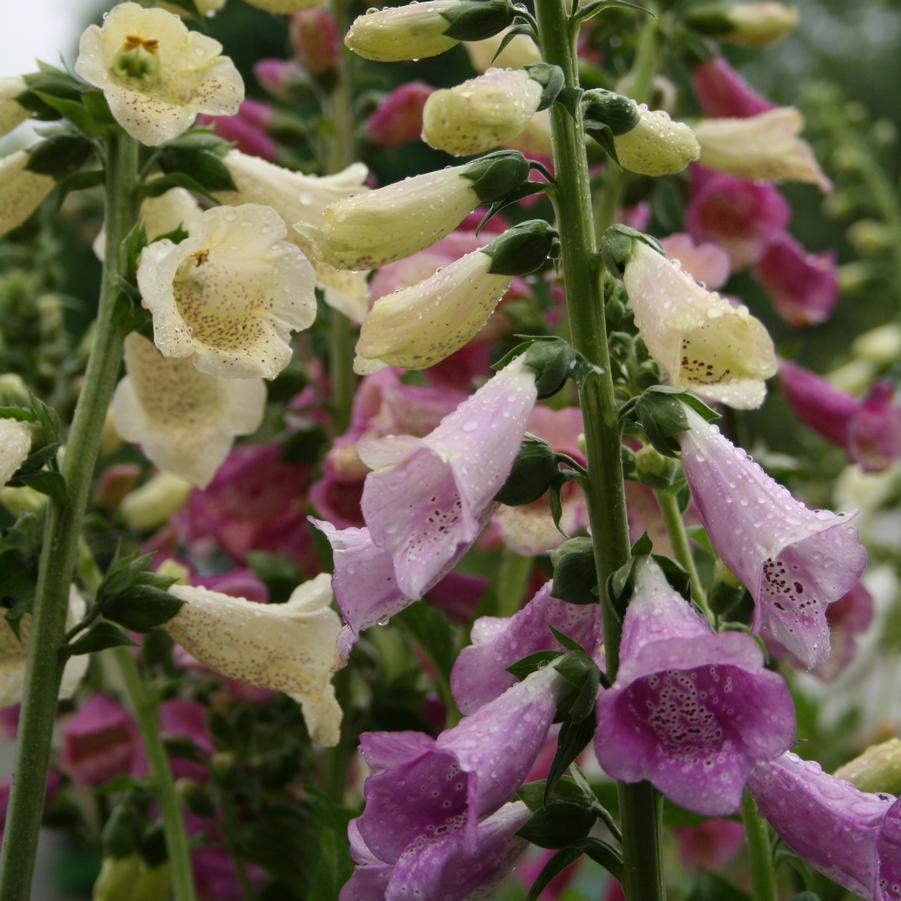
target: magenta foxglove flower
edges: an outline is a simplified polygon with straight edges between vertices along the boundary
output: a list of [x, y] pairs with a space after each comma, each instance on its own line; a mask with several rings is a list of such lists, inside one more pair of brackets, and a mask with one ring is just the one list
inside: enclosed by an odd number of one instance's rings
[[546, 650], [563, 650], [551, 631], [551, 626], [581, 644], [590, 656], [597, 657], [602, 634], [599, 604], [578, 605], [565, 602], [551, 596], [551, 582], [547, 582], [525, 606], [511, 617], [482, 617], [476, 620], [471, 631], [472, 644], [461, 651], [454, 665], [451, 677], [451, 688], [460, 711], [465, 715], [471, 714], [516, 684], [516, 679], [506, 668], [535, 652]]
[[718, 870], [735, 857], [744, 845], [745, 836], [742, 824], [732, 820], [715, 818], [703, 821], [695, 826], [681, 827], [675, 829], [675, 836], [680, 858], [685, 865], [692, 868], [702, 868], [714, 871]]
[[738, 72], [722, 57], [717, 57], [695, 67], [692, 72], [692, 80], [695, 93], [704, 115], [710, 118], [747, 118], [772, 109], [776, 106], [751, 88]]
[[795, 725], [792, 699], [781, 677], [764, 668], [764, 655], [753, 638], [738, 632], [716, 633], [668, 583], [658, 564], [648, 557], [637, 565], [635, 589], [624, 618], [619, 670], [613, 687], [598, 694], [595, 750], [603, 769], [614, 779], [625, 782], [649, 781], [676, 804], [709, 816], [726, 815], [738, 808], [747, 778], [756, 763], [773, 759], [790, 747]]
[[769, 242], [784, 232], [790, 217], [789, 205], [774, 186], [765, 182], [754, 182], [717, 172], [695, 165], [692, 169], [692, 190], [689, 202], [685, 209], [685, 226], [695, 241], [711, 241], [723, 248], [730, 255], [733, 270], [739, 270], [756, 262]]
[[523, 802], [508, 803], [477, 825], [474, 846], [459, 831], [437, 840], [413, 845], [393, 864], [380, 861], [367, 846], [353, 822], [349, 830], [351, 853], [358, 868], [340, 892], [339, 901], [395, 901], [411, 897], [447, 901], [462, 901], [469, 898], [482, 897], [507, 875], [529, 843], [515, 834], [528, 820], [532, 813]]
[[199, 124], [205, 127], [211, 127], [216, 135], [226, 141], [233, 142], [240, 151], [248, 155], [261, 158], [271, 162], [275, 160], [277, 155], [277, 147], [272, 138], [256, 123], [240, 115], [225, 117], [201, 117]]
[[859, 583], [838, 601], [827, 608], [827, 622], [830, 630], [831, 654], [828, 660], [814, 671], [819, 678], [827, 682], [831, 681], [852, 662], [857, 651], [857, 637], [868, 630], [875, 616], [875, 606], [873, 597], [863, 584]]
[[660, 243], [669, 259], [678, 261], [684, 269], [696, 280], [712, 291], [716, 291], [724, 285], [729, 278], [731, 265], [729, 255], [714, 242], [695, 242], [689, 234], [677, 233], [662, 239]]
[[372, 772], [364, 784], [365, 807], [362, 814], [351, 823], [350, 836], [356, 833], [374, 859], [386, 865], [398, 864], [409, 850], [460, 832], [466, 846], [474, 851], [478, 843], [478, 822], [499, 810], [525, 780], [547, 736], [554, 717], [563, 680], [552, 666], [538, 670], [487, 705], [436, 738], [417, 732], [364, 733], [360, 740], [361, 751]]
[[782, 234], [769, 241], [753, 268], [755, 276], [769, 296], [777, 313], [789, 324], [795, 326], [819, 324], [829, 319], [838, 299], [838, 283], [834, 255], [830, 252], [815, 254], [807, 253], [789, 234]]
[[335, 68], [338, 62], [340, 50], [339, 38], [335, 19], [327, 8], [318, 7], [298, 11], [291, 17], [289, 31], [292, 48], [297, 59], [311, 75], [322, 75]]
[[843, 447], [848, 447], [848, 425], [858, 406], [858, 401], [850, 395], [840, 390], [812, 372], [789, 361], [784, 361], [780, 363], [779, 382], [783, 396], [795, 415], [807, 426], [833, 443]]
[[890, 795], [861, 792], [850, 783], [825, 773], [817, 763], [803, 760], [788, 751], [776, 760], [756, 766], [749, 782], [749, 788], [762, 814], [784, 841], [813, 867], [838, 884], [870, 901], [896, 901], [901, 898], [901, 801]]
[[279, 99], [286, 100], [290, 99], [291, 86], [299, 82], [303, 77], [303, 71], [295, 61], [272, 58], [268, 58], [257, 61], [253, 66], [254, 76], [263, 89], [270, 95]]
[[901, 407], [894, 401], [894, 388], [889, 381], [878, 381], [872, 387], [869, 394], [860, 405], [849, 423], [849, 451], [852, 458], [866, 471], [875, 472], [884, 470], [901, 457]]
[[361, 505], [367, 528], [336, 530], [332, 524], [311, 520], [326, 534], [334, 552], [334, 595], [347, 625], [340, 643], [344, 655], [362, 630], [387, 619], [421, 597], [451, 569], [476, 540], [497, 507], [493, 499], [506, 480], [521, 444], [527, 420], [536, 400], [535, 373], [519, 356], [440, 422], [425, 438], [401, 435], [363, 441], [357, 446], [362, 461], [373, 470], [366, 478]]
[[683, 466], [700, 519], [723, 561], [747, 587], [756, 602], [753, 629], [767, 640], [776, 640], [809, 669], [824, 662], [831, 652], [825, 609], [853, 588], [865, 566], [867, 555], [846, 515], [807, 508], [761, 469], [742, 448], [736, 448], [717, 428], [686, 407], [689, 429], [680, 435]]
[[383, 98], [367, 123], [366, 130], [368, 136], [377, 147], [384, 148], [397, 147], [419, 139], [422, 128], [423, 107], [435, 88], [421, 81], [412, 81], [400, 85]]

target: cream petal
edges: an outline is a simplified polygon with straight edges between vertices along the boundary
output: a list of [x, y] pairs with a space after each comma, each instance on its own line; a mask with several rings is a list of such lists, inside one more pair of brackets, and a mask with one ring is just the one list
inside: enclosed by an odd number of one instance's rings
[[0, 418], [0, 488], [5, 486], [29, 455], [31, 447], [31, 430], [26, 424], [17, 420], [5, 418]]
[[26, 169], [29, 158], [27, 152], [19, 150], [0, 159], [0, 237], [22, 224], [33, 214], [54, 187], [54, 180], [49, 176], [32, 172]]

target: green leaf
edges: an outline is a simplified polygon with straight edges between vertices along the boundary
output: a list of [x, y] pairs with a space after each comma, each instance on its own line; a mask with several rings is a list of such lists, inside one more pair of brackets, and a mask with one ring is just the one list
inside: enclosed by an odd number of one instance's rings
[[286, 601], [293, 591], [303, 580], [303, 575], [297, 565], [291, 560], [282, 556], [263, 551], [251, 551], [246, 556], [246, 561], [256, 577], [266, 585], [271, 602]]
[[32, 93], [48, 107], [57, 112], [88, 137], [95, 138], [104, 136], [110, 128], [107, 124], [97, 121], [81, 101], [57, 96], [38, 90], [32, 89]]
[[174, 187], [181, 187], [198, 194], [217, 204], [218, 200], [206, 187], [187, 174], [180, 172], [174, 172], [141, 184], [137, 192], [140, 197], [158, 197]]
[[547, 805], [534, 813], [530, 819], [516, 834], [543, 848], [560, 849], [586, 837], [595, 823], [596, 815], [590, 807], [568, 801], [559, 801], [551, 800]]
[[552, 880], [582, 855], [581, 849], [570, 847], [560, 851], [550, 859], [539, 874], [529, 891], [526, 901], [538, 901], [542, 893]]
[[[558, 781], [549, 797], [549, 801], [565, 802], [582, 806], [599, 806], [596, 797], [592, 791], [569, 777], [564, 777]], [[539, 780], [523, 785], [516, 795], [521, 800], [534, 812], [544, 807], [546, 792], [546, 780]]]
[[119, 646], [131, 646], [135, 644], [127, 634], [117, 626], [109, 622], [98, 622], [93, 625], [79, 638], [72, 642], [63, 649], [64, 656], [71, 656], [96, 652], [107, 648]]
[[65, 130], [60, 131], [44, 139], [29, 150], [29, 159], [26, 169], [36, 173], [52, 176], [56, 181], [76, 173], [95, 151], [94, 143], [82, 135]]
[[594, 716], [588, 716], [577, 722], [569, 720], [564, 722], [558, 735], [557, 750], [548, 773], [546, 784], [546, 797], [550, 797], [557, 783], [563, 776], [568, 768], [592, 739], [595, 731], [595, 721]]
[[60, 507], [64, 507], [68, 502], [68, 495], [66, 482], [61, 473], [43, 470], [21, 477], [16, 480], [39, 492], [48, 496]]
[[123, 858], [136, 851], [140, 846], [146, 823], [146, 816], [132, 798], [125, 798], [114, 807], [101, 832], [101, 845], [104, 857]]
[[516, 662], [508, 667], [506, 671], [510, 673], [520, 680], [524, 679], [530, 674], [547, 665], [561, 656], [560, 652], [556, 651], [548, 650], [534, 653]]
[[71, 192], [95, 188], [104, 184], [104, 172], [98, 168], [90, 171], [78, 172], [68, 175], [57, 182], [56, 191], [56, 207], [58, 211], [67, 197]]
[[236, 186], [228, 169], [222, 159], [223, 154], [229, 148], [227, 144], [214, 136], [207, 134], [198, 134], [179, 141], [171, 142], [165, 145], [158, 155], [158, 163], [162, 172], [168, 175], [179, 173], [188, 176], [208, 192], [225, 191], [236, 191]]
[[111, 596], [99, 595], [100, 610], [106, 618], [119, 624], [132, 631], [145, 632], [162, 625], [177, 615], [184, 602], [165, 591], [155, 587], [143, 585], [137, 585]]
[[602, 866], [620, 882], [623, 878], [623, 859], [621, 853], [608, 843], [598, 839], [589, 837], [582, 840], [577, 846], [594, 861]]

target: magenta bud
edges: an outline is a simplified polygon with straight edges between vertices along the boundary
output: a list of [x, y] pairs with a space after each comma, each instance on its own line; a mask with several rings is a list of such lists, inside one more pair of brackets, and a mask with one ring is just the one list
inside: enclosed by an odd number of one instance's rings
[[291, 19], [289, 29], [291, 43], [297, 60], [311, 75], [320, 76], [336, 67], [340, 51], [336, 23], [331, 13], [324, 6], [296, 12]]
[[370, 118], [367, 127], [368, 136], [380, 148], [389, 148], [402, 145], [419, 139], [422, 126], [422, 115], [425, 102], [434, 89], [423, 82], [414, 81], [399, 86], [384, 98]]

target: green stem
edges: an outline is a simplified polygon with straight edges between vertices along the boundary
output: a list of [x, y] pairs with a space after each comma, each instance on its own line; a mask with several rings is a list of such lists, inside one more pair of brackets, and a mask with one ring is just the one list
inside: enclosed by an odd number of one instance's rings
[[119, 132], [107, 141], [106, 188], [106, 254], [92, 349], [65, 449], [62, 470], [69, 498], [63, 506], [48, 500], [48, 505], [28, 653], [14, 776], [0, 864], [0, 900], [25, 901], [29, 896], [43, 804], [61, 668], [55, 662], [63, 642], [69, 591], [77, 561], [80, 536], [100, 443], [101, 432], [122, 357], [122, 333], [114, 321], [114, 311], [120, 292], [120, 244], [135, 222], [137, 207], [135, 189], [139, 145]]
[[167, 753], [159, 730], [157, 702], [151, 693], [146, 690], [129, 647], [117, 647], [111, 650], [120, 670], [148, 763], [153, 786], [162, 817], [169, 864], [175, 901], [194, 901], [195, 896], [189, 848], [187, 837]]
[[670, 490], [660, 490], [655, 493], [672, 547], [675, 558], [688, 574], [694, 599], [704, 612], [709, 621], [713, 622], [713, 616], [707, 602], [706, 592], [700, 578], [691, 549], [688, 536], [679, 506], [676, 494]]
[[533, 562], [532, 557], [522, 556], [506, 548], [502, 551], [498, 581], [498, 605], [496, 615], [500, 617], [508, 617], [513, 615], [520, 609], [523, 593], [532, 570]]
[[[597, 573], [602, 596], [607, 674], [614, 679], [618, 665], [621, 622], [606, 596], [607, 579], [630, 558], [630, 549], [621, 458], [621, 437], [607, 342], [601, 286], [602, 272], [597, 255], [582, 116], [578, 107], [574, 118], [559, 102], [550, 108], [557, 189], [557, 226], [560, 232], [563, 267], [572, 344], [595, 369], [580, 387], [589, 475], [586, 491]], [[664, 897], [661, 862], [660, 823], [658, 796], [648, 783], [618, 786], [623, 833], [624, 885], [628, 901], [658, 901]], [[536, 0], [540, 42], [544, 60], [561, 67], [568, 88], [579, 89], [575, 33], [568, 22], [564, 0]]]
[[329, 372], [335, 434], [343, 434], [349, 425], [355, 388], [353, 370], [353, 338], [350, 322], [347, 317], [336, 309], [329, 308]]
[[755, 802], [746, 790], [742, 802], [742, 813], [749, 853], [752, 883], [752, 898], [756, 901], [778, 901], [778, 888], [769, 838], [768, 826], [760, 817]]

